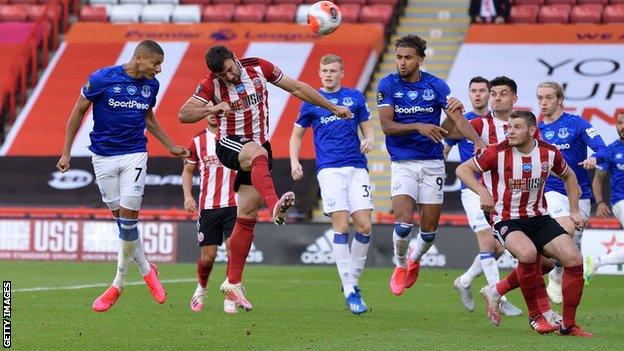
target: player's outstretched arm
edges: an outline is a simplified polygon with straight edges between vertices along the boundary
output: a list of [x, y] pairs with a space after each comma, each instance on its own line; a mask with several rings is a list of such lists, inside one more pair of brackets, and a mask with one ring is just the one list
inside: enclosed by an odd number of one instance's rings
[[191, 213], [195, 213], [197, 210], [197, 205], [192, 193], [193, 178], [193, 174], [196, 168], [196, 164], [185, 161], [185, 162], [182, 174], [182, 185], [184, 197], [184, 207], [187, 212]]
[[600, 218], [606, 218], [610, 217], [612, 213], [608, 205], [604, 200], [603, 193], [603, 183], [604, 179], [608, 177], [608, 173], [600, 169], [601, 168], [597, 168], [592, 182], [592, 192], [597, 204], [596, 212], [596, 216]]
[[184, 158], [189, 156], [190, 154], [189, 150], [185, 147], [179, 145], [175, 145], [167, 134], [162, 128], [159, 123], [151, 107], [146, 114], [146, 127], [149, 132], [160, 141], [162, 145], [165, 146], [170, 153], [175, 156]]
[[291, 167], [291, 175], [294, 181], [299, 180], [303, 177], [303, 169], [299, 159], [299, 155], [301, 143], [302, 138], [307, 128], [303, 128], [295, 124], [292, 131], [289, 144], [289, 151]]
[[363, 153], [367, 153], [373, 150], [374, 146], [374, 135], [373, 120], [368, 120], [358, 123], [363, 136], [363, 138], [360, 143], [360, 151]]
[[452, 119], [455, 125], [455, 128], [465, 137], [472, 141], [477, 147], [481, 148], [485, 148], [487, 145], [481, 139], [472, 126], [464, 116], [463, 113], [463, 106], [459, 100], [455, 98], [449, 98], [446, 108], [444, 110], [448, 117]]
[[456, 176], [468, 187], [473, 191], [480, 196], [480, 201], [481, 209], [485, 211], [491, 211], [494, 206], [494, 201], [492, 196], [484, 185], [479, 182], [475, 175], [483, 173], [476, 165], [474, 159], [469, 159], [458, 166], [456, 170]]
[[179, 112], [178, 118], [181, 123], [194, 123], [206, 118], [211, 115], [217, 115], [222, 113], [226, 113], [230, 111], [230, 107], [227, 103], [223, 102], [213, 107], [212, 102], [206, 103], [196, 98], [192, 97], [187, 100], [187, 101], [181, 108]]
[[338, 106], [332, 103], [324, 97], [316, 90], [307, 84], [303, 82], [293, 79], [285, 75], [281, 79], [275, 83], [275, 85], [290, 93], [300, 99], [310, 103], [324, 108], [330, 111], [339, 118], [351, 118], [352, 114], [348, 107]]
[[88, 100], [81, 95], [80, 94], [73, 108], [67, 124], [65, 139], [61, 156], [56, 166], [58, 170], [64, 173], [70, 169], [71, 149], [76, 135], [81, 124], [85, 114], [91, 105], [91, 101]]

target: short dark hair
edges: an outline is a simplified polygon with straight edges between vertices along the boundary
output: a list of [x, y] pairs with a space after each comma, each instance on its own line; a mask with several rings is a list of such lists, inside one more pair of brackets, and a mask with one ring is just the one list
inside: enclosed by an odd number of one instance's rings
[[490, 81], [487, 79], [481, 76], [476, 76], [472, 78], [469, 83], [469, 87], [474, 83], [484, 83], [487, 85], [488, 89], [492, 86], [490, 86]]
[[215, 73], [221, 73], [224, 69], [224, 62], [229, 59], [235, 59], [233, 52], [225, 46], [213, 46], [206, 52], [205, 59], [206, 63], [209, 70]]
[[517, 86], [516, 82], [512, 79], [508, 77], [504, 76], [499, 76], [497, 77], [496, 77], [490, 81], [490, 88], [497, 86], [502, 86], [504, 85], [509, 87], [514, 95], [517, 95]]
[[524, 119], [527, 123], [529, 127], [536, 126], [537, 124], [536, 116], [530, 111], [524, 110], [515, 110], [517, 111], [513, 111], [510, 115], [509, 118], [520, 118]]
[[134, 54], [141, 53], [147, 53], [160, 55], [164, 55], [164, 52], [161, 46], [156, 42], [152, 40], [144, 40], [139, 43], [135, 49]]
[[419, 56], [425, 57], [425, 51], [427, 48], [426, 41], [417, 35], [405, 35], [407, 36], [400, 37], [395, 40], [395, 48], [403, 47], [414, 48]]

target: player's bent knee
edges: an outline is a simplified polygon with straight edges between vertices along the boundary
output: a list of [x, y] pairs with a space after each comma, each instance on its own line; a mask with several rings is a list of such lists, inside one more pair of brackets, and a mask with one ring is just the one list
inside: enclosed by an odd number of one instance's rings
[[105, 203], [111, 212], [112, 211], [119, 211], [120, 206], [120, 202], [119, 199], [115, 199], [117, 200], [109, 201], [105, 201]]
[[355, 228], [357, 232], [367, 234], [371, 233], [372, 229], [372, 227], [370, 223], [366, 224], [355, 224]]
[[213, 264], [216, 258], [216, 254], [215, 254], [209, 253], [211, 254], [202, 254], [200, 258], [200, 259], [204, 265], [209, 265]]
[[122, 196], [119, 202], [119, 206], [133, 211], [137, 211], [140, 209], [143, 197], [141, 196]]

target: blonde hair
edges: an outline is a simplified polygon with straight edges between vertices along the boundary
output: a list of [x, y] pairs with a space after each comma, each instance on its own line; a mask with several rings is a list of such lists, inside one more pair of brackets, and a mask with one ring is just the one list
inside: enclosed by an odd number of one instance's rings
[[337, 62], [340, 63], [341, 69], [342, 69], [344, 65], [341, 57], [335, 54], [327, 54], [323, 56], [320, 61], [320, 64], [325, 65]]
[[557, 98], [563, 100], [564, 98], [564, 93], [563, 88], [559, 83], [552, 81], [548, 81], [541, 83], [538, 87], [538, 89], [546, 87], [548, 88], [552, 88], [555, 92]]

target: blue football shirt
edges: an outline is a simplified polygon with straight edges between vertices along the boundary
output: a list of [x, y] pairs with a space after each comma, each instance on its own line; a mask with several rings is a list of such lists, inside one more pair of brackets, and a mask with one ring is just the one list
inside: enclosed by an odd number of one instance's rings
[[[421, 71], [420, 80], [414, 83], [406, 82], [396, 73], [389, 74], [379, 82], [377, 93], [378, 107], [389, 106], [394, 110], [394, 122], [407, 124], [412, 123], [420, 123], [440, 125], [441, 113], [447, 102], [447, 96], [451, 93], [448, 85], [441, 79], [431, 74]], [[429, 138], [416, 132], [403, 135], [386, 135], [386, 146], [392, 161], [409, 160], [418, 160], [443, 159], [443, 144], [435, 142]]]
[[360, 150], [360, 142], [358, 134], [359, 123], [370, 120], [370, 112], [364, 96], [360, 91], [343, 87], [339, 91], [331, 93], [319, 91], [323, 96], [336, 105], [348, 107], [353, 114], [353, 118], [347, 119], [341, 119], [328, 110], [306, 102], [302, 105], [296, 124], [303, 128], [312, 127], [314, 135], [314, 142], [316, 154], [316, 165], [317, 172], [324, 168], [348, 167], [367, 168], [367, 159]]
[[610, 173], [611, 203], [614, 204], [624, 199], [624, 142], [621, 140], [616, 140], [607, 147], [607, 156], [603, 163], [598, 164], [597, 168], [609, 173]]
[[[470, 140], [466, 138], [462, 138], [460, 139], [445, 139], [446, 144], [451, 147], [457, 145], [460, 157], [460, 162], [464, 162], [470, 159], [474, 156], [474, 143]], [[472, 111], [465, 113], [464, 116], [467, 120], [471, 120], [480, 116]], [[463, 182], [461, 184], [461, 189], [467, 188]]]
[[93, 116], [94, 124], [93, 129], [89, 135], [91, 142], [89, 150], [98, 155], [109, 156], [142, 152], [146, 152], [147, 139], [145, 135], [145, 119], [147, 111], [155, 106], [159, 87], [158, 79], [136, 79], [127, 75], [122, 65], [117, 65], [100, 69], [91, 74], [87, 82], [82, 88], [81, 93], [85, 98], [93, 103]]

